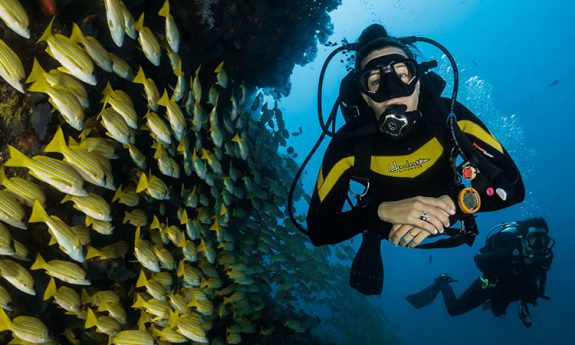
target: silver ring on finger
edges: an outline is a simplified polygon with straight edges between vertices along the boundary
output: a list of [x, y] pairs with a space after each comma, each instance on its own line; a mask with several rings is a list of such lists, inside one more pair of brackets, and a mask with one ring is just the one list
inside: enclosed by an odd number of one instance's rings
[[423, 221], [427, 221], [428, 220], [427, 213], [424, 211], [422, 211], [419, 217], [419, 219]]

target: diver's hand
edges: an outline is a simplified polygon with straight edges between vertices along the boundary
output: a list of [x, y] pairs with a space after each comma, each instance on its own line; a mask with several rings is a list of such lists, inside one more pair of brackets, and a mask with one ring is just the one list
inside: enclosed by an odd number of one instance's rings
[[[449, 216], [455, 214], [455, 209], [454, 204], [449, 196], [444, 195], [438, 198], [420, 196], [396, 201], [380, 203], [378, 207], [378, 215], [381, 220], [396, 225], [405, 225], [419, 228], [431, 234], [443, 233], [444, 227], [449, 227]], [[422, 216], [425, 215], [424, 220]]]
[[389, 236], [389, 241], [395, 246], [411, 247], [411, 248], [415, 247], [432, 234], [431, 233], [423, 229], [409, 225], [403, 224], [394, 224], [391, 229]]

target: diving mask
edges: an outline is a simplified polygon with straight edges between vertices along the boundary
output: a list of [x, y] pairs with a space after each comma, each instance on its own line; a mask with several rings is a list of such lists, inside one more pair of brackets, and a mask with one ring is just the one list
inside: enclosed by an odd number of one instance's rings
[[398, 54], [391, 54], [378, 57], [373, 59], [368, 62], [360, 73], [359, 82], [361, 91], [371, 98], [374, 102], [382, 102], [390, 99], [409, 96], [415, 91], [416, 84], [419, 79], [417, 62], [402, 55]]

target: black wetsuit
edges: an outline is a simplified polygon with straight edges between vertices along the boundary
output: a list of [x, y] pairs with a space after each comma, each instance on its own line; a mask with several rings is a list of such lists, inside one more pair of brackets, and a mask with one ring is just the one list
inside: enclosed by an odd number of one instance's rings
[[511, 302], [518, 301], [525, 303], [535, 304], [537, 299], [544, 295], [546, 273], [551, 264], [550, 260], [543, 265], [539, 263], [524, 263], [522, 256], [522, 247], [521, 240], [514, 234], [498, 233], [498, 246], [497, 250], [490, 246], [483, 247], [474, 259], [476, 264], [483, 274], [478, 278], [457, 299], [453, 290], [449, 284], [444, 282], [440, 283], [440, 289], [444, 298], [444, 302], [449, 314], [454, 316], [463, 314], [489, 301], [490, 308], [495, 316], [500, 316], [505, 314], [507, 308]]
[[[343, 211], [354, 160], [356, 139], [342, 134], [353, 132], [357, 128], [357, 124], [348, 124], [340, 129], [327, 148], [309, 208], [307, 219], [310, 238], [315, 245], [331, 244], [341, 242], [351, 238], [365, 230], [376, 231], [386, 239], [392, 224], [381, 221], [376, 214], [379, 203], [386, 201], [395, 201], [416, 196], [438, 197], [447, 194], [455, 201], [454, 191], [449, 188], [453, 186], [454, 177], [449, 158], [451, 144], [444, 123], [444, 119], [437, 120], [438, 116], [437, 108], [420, 96], [420, 106], [424, 119], [418, 121], [406, 137], [398, 140], [391, 140], [380, 133], [372, 134], [372, 155], [370, 169], [370, 186], [367, 196], [363, 199], [370, 201], [350, 210]], [[524, 197], [524, 187], [519, 171], [509, 155], [478, 118], [462, 105], [458, 103], [455, 108], [459, 126], [468, 138], [486, 153], [477, 152], [503, 171], [505, 178], [509, 183], [505, 202], [496, 195], [487, 196], [484, 190], [480, 190], [482, 200], [481, 211], [497, 210], [522, 201]], [[431, 118], [435, 119], [437, 128], [430, 129]]]

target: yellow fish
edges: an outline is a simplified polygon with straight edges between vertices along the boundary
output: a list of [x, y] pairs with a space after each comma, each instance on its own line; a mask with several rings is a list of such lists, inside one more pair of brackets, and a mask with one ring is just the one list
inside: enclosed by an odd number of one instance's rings
[[27, 39], [31, 38], [30, 37], [29, 24], [29, 18], [27, 13], [21, 4], [19, 0], [0, 0], [0, 18], [6, 25], [8, 27], [19, 35]]
[[138, 206], [140, 199], [139, 194], [136, 193], [134, 188], [130, 186], [123, 190], [121, 184], [117, 189], [113, 197], [113, 202], [118, 201], [120, 203], [130, 207]]
[[[21, 93], [25, 93], [24, 86], [22, 82], [25, 77], [25, 73], [24, 68], [21, 61], [19, 57], [4, 41], [0, 39], [0, 76], [13, 87]], [[2, 2], [0, 0], [0, 5]], [[0, 15], [1, 17], [1, 10]]]
[[75, 43], [80, 43], [83, 45], [84, 49], [96, 64], [99, 67], [103, 70], [107, 72], [113, 72], [112, 65], [112, 61], [109, 52], [93, 37], [84, 35], [81, 30], [76, 23], [73, 23], [73, 27], [72, 34], [70, 40]]
[[41, 344], [52, 340], [49, 334], [48, 328], [45, 325], [40, 319], [28, 316], [18, 316], [11, 320], [7, 316], [3, 309], [0, 309], [0, 331], [9, 330], [12, 332], [14, 336], [23, 340], [26, 341], [37, 344]]
[[87, 273], [79, 266], [77, 264], [61, 260], [53, 260], [46, 262], [40, 254], [38, 254], [36, 260], [31, 267], [30, 270], [44, 269], [48, 275], [68, 283], [75, 285], [90, 285], [91, 283], [88, 278]]
[[144, 26], [144, 13], [142, 13], [139, 18], [135, 25], [135, 27], [138, 32], [138, 41], [145, 55], [150, 62], [155, 66], [159, 66], [160, 62], [161, 54], [161, 50], [160, 45], [155, 35], [152, 30], [148, 27]]
[[156, 139], [167, 145], [171, 145], [171, 132], [168, 126], [160, 116], [153, 112], [148, 111], [145, 117], [147, 121], [147, 125], [153, 136]]
[[27, 229], [26, 224], [22, 220], [25, 213], [23, 207], [15, 197], [11, 193], [4, 190], [0, 190], [0, 220], [1, 220], [15, 227], [22, 229]]
[[149, 332], [142, 330], [123, 330], [116, 335], [110, 338], [110, 345], [114, 344], [115, 345], [155, 345], [155, 340]]
[[47, 74], [34, 57], [34, 60], [32, 70], [26, 82], [33, 82], [33, 83], [28, 90], [32, 92], [38, 92], [45, 93], [49, 96], [51, 104], [57, 109], [71, 127], [77, 130], [82, 130], [84, 125], [84, 109], [76, 94], [66, 89], [60, 88], [55, 88], [50, 85], [46, 76]]
[[166, 39], [171, 49], [176, 53], [177, 53], [179, 49], [180, 39], [180, 35], [174, 19], [170, 12], [169, 0], [166, 0], [163, 5], [158, 14], [158, 15], [166, 18], [165, 27]]
[[68, 195], [60, 202], [63, 203], [70, 201], [74, 202], [74, 208], [80, 211], [94, 219], [105, 221], [111, 221], [112, 219], [110, 206], [104, 198], [99, 195], [91, 192], [88, 196], [82, 197]]
[[31, 295], [35, 295], [34, 282], [33, 278], [26, 268], [22, 267], [17, 263], [8, 259], [0, 260], [0, 276], [7, 280], [11, 284], [19, 290], [27, 294]]
[[53, 297], [54, 297], [54, 302], [63, 309], [71, 313], [76, 314], [80, 314], [81, 310], [80, 308], [81, 304], [80, 297], [76, 291], [66, 286], [62, 286], [59, 288], [57, 288], [54, 278], [51, 277], [44, 294], [43, 299], [45, 301]]
[[32, 182], [19, 177], [14, 177], [8, 178], [5, 174], [5, 172], [2, 166], [0, 166], [0, 185], [2, 185], [16, 197], [20, 201], [30, 207], [31, 207], [36, 199], [40, 204], [44, 205], [46, 198], [44, 193], [40, 187], [36, 184]]
[[74, 75], [79, 79], [90, 85], [96, 85], [96, 80], [93, 74], [94, 66], [91, 59], [84, 51], [84, 50], [65, 36], [60, 34], [52, 34], [51, 29], [52, 31], [53, 18], [42, 36], [38, 39], [37, 43], [44, 41], [46, 41], [48, 45], [46, 51], [60, 63], [64, 72]]
[[110, 56], [112, 61], [112, 68], [114, 73], [120, 77], [127, 80], [132, 80], [133, 76], [133, 73], [130, 65], [123, 59], [115, 54], [114, 54], [110, 52]]
[[84, 327], [88, 329], [95, 326], [98, 332], [111, 336], [115, 336], [120, 332], [122, 328], [120, 324], [114, 319], [106, 316], [101, 316], [97, 317], [91, 308], [87, 308], [87, 314], [86, 321]]
[[104, 2], [106, 13], [106, 19], [112, 39], [118, 47], [122, 47], [124, 39], [125, 31], [125, 27], [123, 9], [120, 3], [123, 1], [115, 0], [105, 0]]
[[135, 255], [137, 260], [145, 267], [154, 272], [160, 272], [160, 269], [158, 260], [152, 249], [151, 245], [147, 241], [140, 239], [140, 227], [137, 227], [135, 235], [134, 255]]
[[10, 295], [6, 289], [4, 287], [0, 286], [0, 308], [10, 311], [12, 310], [12, 300]]
[[144, 86], [144, 90], [147, 98], [148, 103], [148, 107], [154, 111], [157, 111], [157, 103], [160, 97], [159, 92], [155, 83], [151, 78], [146, 78], [143, 70], [141, 66], [133, 80], [134, 83], [142, 84]]

